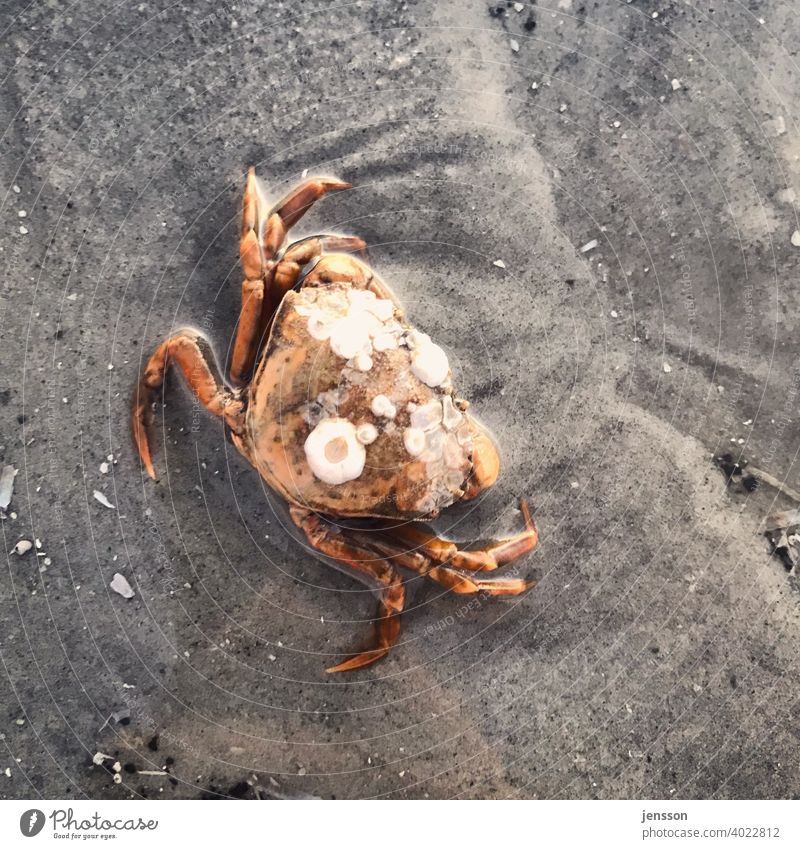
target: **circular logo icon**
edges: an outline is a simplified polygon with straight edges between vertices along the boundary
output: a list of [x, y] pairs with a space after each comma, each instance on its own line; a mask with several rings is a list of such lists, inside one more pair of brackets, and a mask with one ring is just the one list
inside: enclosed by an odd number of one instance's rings
[[45, 823], [45, 815], [41, 810], [35, 809], [30, 809], [22, 814], [20, 818], [20, 829], [23, 835], [30, 837], [38, 835], [43, 828]]

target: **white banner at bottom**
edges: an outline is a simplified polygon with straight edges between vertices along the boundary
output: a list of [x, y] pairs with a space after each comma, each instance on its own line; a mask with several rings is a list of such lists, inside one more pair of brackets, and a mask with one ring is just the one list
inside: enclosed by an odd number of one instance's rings
[[615, 847], [643, 846], [722, 847], [800, 846], [800, 803], [793, 801], [475, 801], [273, 801], [263, 804], [234, 801], [7, 801], [0, 801], [0, 847], [96, 842], [115, 846], [170, 847], [223, 844], [239, 846], [243, 840], [284, 847], [346, 844], [349, 849], [409, 849], [409, 840], [420, 839], [427, 846], [440, 839], [459, 849], [492, 849], [500, 840], [533, 847], [568, 846]]

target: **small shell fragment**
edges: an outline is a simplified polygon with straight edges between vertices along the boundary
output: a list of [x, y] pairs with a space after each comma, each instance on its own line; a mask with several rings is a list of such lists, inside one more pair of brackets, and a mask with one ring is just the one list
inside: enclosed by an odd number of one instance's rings
[[93, 490], [93, 496], [99, 503], [107, 508], [112, 509], [116, 509], [115, 505], [111, 503], [103, 493], [97, 490]]
[[13, 495], [14, 481], [17, 474], [18, 470], [11, 465], [5, 465], [0, 473], [0, 509], [7, 510]]
[[119, 573], [115, 573], [109, 587], [123, 597], [127, 599], [133, 598], [135, 594], [134, 591], [125, 577]]

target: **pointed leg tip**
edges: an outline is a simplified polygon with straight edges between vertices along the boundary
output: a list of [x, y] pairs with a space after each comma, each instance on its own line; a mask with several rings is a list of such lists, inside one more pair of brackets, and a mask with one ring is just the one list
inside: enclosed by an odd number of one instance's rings
[[384, 650], [380, 649], [365, 652], [354, 656], [336, 665], [326, 669], [327, 673], [332, 674], [359, 669], [371, 665], [384, 657], [388, 653], [388, 649]]

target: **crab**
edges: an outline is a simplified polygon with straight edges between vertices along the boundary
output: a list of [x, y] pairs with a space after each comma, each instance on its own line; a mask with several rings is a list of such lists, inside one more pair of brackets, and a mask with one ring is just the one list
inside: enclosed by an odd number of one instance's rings
[[538, 534], [525, 499], [520, 502], [523, 530], [477, 549], [466, 549], [435, 535], [425, 523], [455, 502], [473, 499], [497, 481], [500, 465], [498, 450], [488, 430], [469, 413], [469, 403], [456, 395], [446, 352], [409, 322], [395, 294], [367, 263], [366, 243], [352, 235], [315, 235], [289, 243], [287, 235], [317, 199], [352, 185], [334, 178], [309, 178], [272, 206], [253, 168], [249, 170], [244, 194], [240, 249], [244, 278], [228, 382], [222, 380], [208, 339], [195, 329], [181, 329], [162, 342], [148, 360], [135, 394], [132, 419], [133, 437], [145, 470], [156, 479], [148, 438], [149, 419], [169, 362], [178, 367], [201, 404], [228, 425], [233, 443], [275, 493], [287, 502], [291, 519], [314, 549], [351, 569], [379, 590], [376, 636], [371, 646], [327, 670], [339, 673], [367, 666], [384, 657], [397, 640], [406, 593], [399, 567], [415, 572], [454, 592], [514, 597], [537, 583], [519, 578], [487, 578], [482, 576], [536, 548]]

